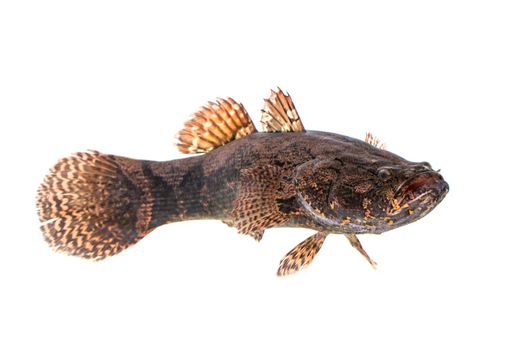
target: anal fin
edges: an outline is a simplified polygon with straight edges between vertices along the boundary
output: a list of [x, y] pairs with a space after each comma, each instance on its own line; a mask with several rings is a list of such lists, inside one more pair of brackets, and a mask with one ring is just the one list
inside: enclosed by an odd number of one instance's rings
[[225, 99], [219, 99], [215, 102], [210, 102], [192, 115], [192, 118], [185, 123], [184, 128], [180, 131], [176, 137], [178, 140], [177, 147], [181, 153], [204, 153], [212, 150], [231, 141], [248, 135], [257, 131], [252, 121], [243, 105], [230, 98]]

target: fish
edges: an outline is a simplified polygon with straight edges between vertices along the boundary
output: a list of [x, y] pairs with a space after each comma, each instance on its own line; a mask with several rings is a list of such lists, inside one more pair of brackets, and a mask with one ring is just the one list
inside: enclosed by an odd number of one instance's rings
[[176, 137], [176, 148], [188, 157], [166, 161], [139, 160], [95, 151], [79, 152], [59, 160], [49, 171], [37, 191], [37, 209], [44, 239], [56, 251], [88, 259], [101, 260], [114, 255], [132, 246], [158, 227], [166, 224], [189, 220], [219, 220], [234, 228], [240, 233], [260, 241], [267, 229], [278, 227], [304, 228], [316, 231], [286, 254], [279, 263], [277, 276], [289, 275], [309, 266], [329, 235], [342, 235], [374, 268], [377, 264], [365, 251], [358, 238], [362, 234], [380, 234], [419, 220], [435, 208], [448, 193], [449, 187], [442, 175], [427, 162], [412, 162], [388, 151], [376, 137], [368, 132], [363, 140], [328, 132], [306, 130], [290, 95], [277, 88], [264, 101], [261, 118], [262, 132], [258, 130], [243, 105], [228, 97], [209, 102], [191, 116]]

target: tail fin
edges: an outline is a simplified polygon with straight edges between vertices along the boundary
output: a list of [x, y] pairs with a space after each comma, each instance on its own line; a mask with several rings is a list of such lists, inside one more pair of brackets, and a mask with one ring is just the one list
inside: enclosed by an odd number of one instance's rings
[[134, 244], [151, 232], [151, 224], [153, 196], [142, 170], [143, 161], [103, 154], [96, 152], [84, 152], [61, 159], [50, 171], [38, 189], [37, 204], [43, 234], [47, 242], [56, 250], [90, 259], [102, 259], [118, 253]]

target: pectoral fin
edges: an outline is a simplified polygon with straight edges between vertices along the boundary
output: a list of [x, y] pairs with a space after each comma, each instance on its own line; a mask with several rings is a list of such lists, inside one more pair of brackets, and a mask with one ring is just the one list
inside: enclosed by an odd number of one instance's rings
[[249, 235], [259, 241], [262, 237], [265, 229], [278, 226], [283, 224], [294, 214], [295, 206], [295, 200], [292, 183], [286, 183], [283, 179], [283, 174], [280, 168], [269, 165], [241, 170], [240, 184], [238, 192], [235, 199], [233, 208], [229, 216], [228, 221], [230, 224], [238, 229], [239, 233]]
[[292, 274], [309, 265], [313, 260], [315, 256], [319, 251], [323, 244], [325, 239], [328, 234], [323, 232], [318, 232], [304, 240], [284, 256], [280, 263], [277, 273], [278, 276], [282, 276]]

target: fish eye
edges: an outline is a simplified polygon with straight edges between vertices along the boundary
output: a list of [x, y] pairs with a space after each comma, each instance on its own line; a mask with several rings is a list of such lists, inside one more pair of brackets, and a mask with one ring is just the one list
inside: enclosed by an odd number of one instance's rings
[[378, 174], [377, 174], [380, 179], [384, 181], [385, 180], [389, 179], [391, 176], [391, 171], [388, 170], [383, 168], [378, 171]]

